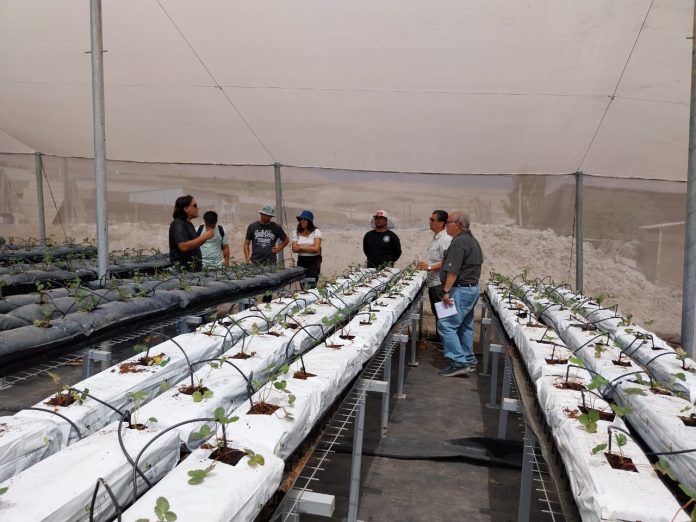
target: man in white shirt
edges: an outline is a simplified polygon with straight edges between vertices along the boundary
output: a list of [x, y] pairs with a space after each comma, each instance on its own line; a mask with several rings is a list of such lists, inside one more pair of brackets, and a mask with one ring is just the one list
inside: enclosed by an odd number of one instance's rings
[[[443, 295], [443, 287], [438, 274], [441, 268], [445, 253], [452, 239], [445, 230], [446, 223], [448, 219], [448, 213], [443, 210], [434, 210], [430, 218], [430, 230], [435, 234], [428, 247], [425, 261], [420, 261], [417, 266], [421, 270], [428, 272], [426, 284], [428, 292], [432, 312], [437, 322], [437, 314], [435, 308], [435, 303], [442, 301]], [[436, 339], [439, 339], [439, 335], [436, 330]]]

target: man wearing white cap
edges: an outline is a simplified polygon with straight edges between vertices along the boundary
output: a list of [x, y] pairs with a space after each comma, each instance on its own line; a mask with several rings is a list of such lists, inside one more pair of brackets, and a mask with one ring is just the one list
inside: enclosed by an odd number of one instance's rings
[[363, 250], [367, 258], [367, 264], [368, 268], [380, 268], [384, 266], [392, 266], [400, 257], [402, 253], [399, 237], [391, 230], [394, 226], [393, 222], [384, 210], [378, 210], [374, 215], [371, 222], [371, 230], [366, 233], [363, 239]]
[[273, 205], [269, 204], [264, 204], [259, 211], [260, 217], [259, 221], [252, 223], [248, 226], [243, 247], [245, 259], [246, 263], [261, 264], [275, 264], [277, 260], [276, 254], [282, 250], [289, 242], [287, 235], [279, 225], [271, 220], [275, 214], [275, 209]]

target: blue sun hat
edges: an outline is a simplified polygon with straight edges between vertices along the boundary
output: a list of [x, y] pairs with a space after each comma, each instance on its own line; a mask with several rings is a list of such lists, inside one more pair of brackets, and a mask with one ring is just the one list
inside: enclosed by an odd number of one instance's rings
[[314, 217], [313, 213], [309, 210], [304, 210], [297, 216], [296, 217], [298, 221], [305, 219], [310, 222], [313, 223], [314, 221]]

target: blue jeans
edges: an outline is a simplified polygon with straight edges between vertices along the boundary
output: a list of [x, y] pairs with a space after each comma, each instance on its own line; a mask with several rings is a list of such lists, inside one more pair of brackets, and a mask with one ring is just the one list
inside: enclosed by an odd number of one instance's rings
[[479, 295], [479, 287], [453, 287], [449, 295], [456, 305], [457, 314], [437, 320], [437, 328], [443, 344], [444, 356], [450, 360], [450, 364], [455, 367], [468, 366], [475, 366], [477, 362], [473, 352], [473, 329], [475, 308]]

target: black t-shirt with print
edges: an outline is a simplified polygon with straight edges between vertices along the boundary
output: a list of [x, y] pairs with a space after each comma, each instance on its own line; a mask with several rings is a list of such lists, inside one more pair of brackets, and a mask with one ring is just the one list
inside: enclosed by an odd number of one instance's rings
[[284, 241], [287, 237], [281, 226], [274, 222], [267, 224], [263, 224], [258, 221], [247, 226], [246, 239], [251, 241], [251, 261], [255, 264], [260, 264], [275, 263], [277, 259], [276, 255], [272, 251], [273, 246], [275, 246], [278, 240]]

